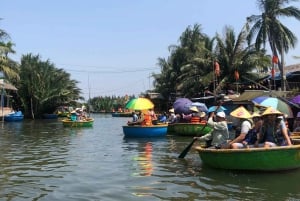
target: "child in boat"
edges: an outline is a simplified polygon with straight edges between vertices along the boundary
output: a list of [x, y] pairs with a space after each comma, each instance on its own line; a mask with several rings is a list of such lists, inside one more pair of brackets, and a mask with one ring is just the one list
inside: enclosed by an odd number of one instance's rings
[[[209, 126], [213, 128], [211, 132], [203, 136], [199, 137], [194, 137], [194, 139], [202, 141], [210, 141], [211, 139], [211, 146], [210, 144], [209, 148], [223, 148], [227, 147], [227, 142], [229, 138], [229, 133], [227, 124], [226, 117], [225, 113], [223, 111], [221, 112], [217, 112], [215, 116], [215, 112], [211, 112], [211, 113], [208, 119], [207, 126]], [[213, 121], [214, 115], [216, 120], [217, 121]]]

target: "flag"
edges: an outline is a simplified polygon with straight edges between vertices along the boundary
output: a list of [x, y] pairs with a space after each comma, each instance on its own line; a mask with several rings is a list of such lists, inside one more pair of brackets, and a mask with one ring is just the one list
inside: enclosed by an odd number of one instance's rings
[[234, 76], [237, 82], [238, 79], [239, 81], [239, 74], [238, 70], [235, 70], [234, 72]]
[[220, 67], [217, 61], [216, 63], [215, 61], [214, 66], [215, 70], [215, 74], [216, 76], [220, 76]]
[[276, 68], [272, 67], [271, 72], [272, 77], [274, 80], [275, 76], [275, 69]]
[[272, 59], [272, 63], [277, 64], [278, 64], [278, 57], [274, 55]]

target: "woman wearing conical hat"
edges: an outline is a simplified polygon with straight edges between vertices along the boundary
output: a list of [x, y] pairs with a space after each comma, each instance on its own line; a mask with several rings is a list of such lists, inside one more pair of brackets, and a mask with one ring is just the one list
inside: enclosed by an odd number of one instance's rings
[[240, 119], [241, 130], [240, 131], [236, 137], [236, 138], [229, 142], [230, 149], [231, 148], [235, 149], [239, 148], [243, 148], [244, 146], [242, 143], [250, 129], [252, 128], [253, 121], [252, 120], [252, 116], [249, 111], [244, 108], [246, 107], [241, 106], [239, 107], [230, 113], [230, 115], [239, 119]]
[[264, 143], [264, 147], [270, 147], [279, 146], [292, 145], [291, 141], [288, 135], [288, 131], [284, 121], [280, 118], [276, 118], [283, 115], [282, 113], [275, 109], [271, 107], [269, 107], [264, 111], [262, 115], [263, 117], [263, 124], [261, 129], [259, 133], [259, 142]]

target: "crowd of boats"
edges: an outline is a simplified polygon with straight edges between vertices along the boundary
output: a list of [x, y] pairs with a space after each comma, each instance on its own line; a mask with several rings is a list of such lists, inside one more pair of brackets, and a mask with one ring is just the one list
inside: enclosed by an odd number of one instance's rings
[[[160, 114], [154, 113], [154, 104], [148, 98], [136, 98], [129, 101], [125, 106], [128, 111], [124, 115], [112, 113], [112, 117], [126, 117], [132, 118], [122, 128], [125, 137], [132, 138], [142, 138], [163, 137], [167, 135], [178, 135], [190, 137], [191, 141], [180, 154], [177, 158], [184, 158], [192, 148], [197, 151], [203, 164], [211, 167], [218, 168], [240, 170], [248, 170], [271, 171], [286, 170], [300, 168], [300, 134], [297, 130], [298, 128], [300, 132], [300, 112], [296, 115], [292, 128], [287, 122], [288, 115], [270, 106], [264, 106], [255, 103], [252, 108], [248, 108], [241, 106], [229, 110], [220, 102], [216, 105], [207, 108], [204, 103], [194, 102], [188, 102], [185, 98], [177, 99], [169, 110]], [[61, 121], [64, 127], [93, 127], [94, 119], [87, 112], [85, 106], [59, 113], [63, 118]], [[14, 111], [4, 116], [12, 118], [8, 121], [21, 121], [24, 117], [21, 111]], [[221, 121], [223, 124], [223, 131], [219, 130]]]

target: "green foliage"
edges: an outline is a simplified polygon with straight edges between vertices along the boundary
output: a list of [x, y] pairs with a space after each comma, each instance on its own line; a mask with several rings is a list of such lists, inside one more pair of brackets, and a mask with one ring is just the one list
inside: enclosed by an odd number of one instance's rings
[[99, 96], [101, 97], [95, 97], [90, 99], [88, 102], [92, 107], [93, 108], [93, 112], [107, 112], [118, 111], [118, 110], [120, 107], [123, 111], [125, 108], [125, 106], [128, 101], [133, 98], [135, 97], [133, 96], [129, 96], [131, 97], [125, 96], [122, 97], [118, 96], [111, 96], [113, 97], [107, 96], [103, 96], [105, 97]]
[[70, 74], [61, 69], [56, 68], [49, 60], [45, 61], [42, 61], [39, 55], [34, 56], [30, 54], [23, 56], [21, 60], [20, 71], [20, 76], [21, 80], [18, 87], [20, 96], [21, 96], [25, 111], [25, 114], [30, 114], [31, 118], [40, 117], [44, 113], [52, 113], [58, 106], [65, 105], [74, 104], [74, 101], [81, 99], [80, 94], [81, 90], [76, 86], [78, 82], [70, 79]]

